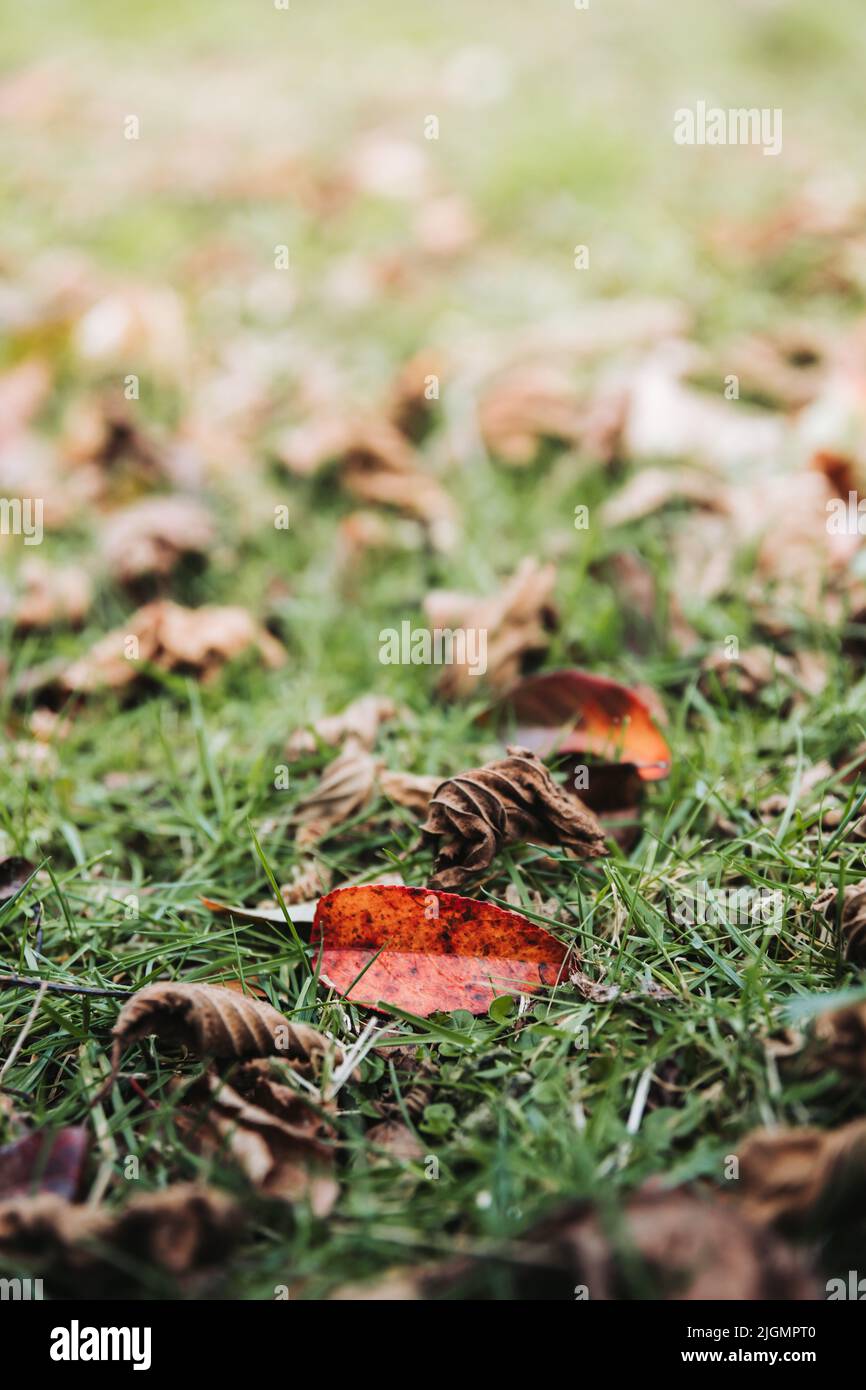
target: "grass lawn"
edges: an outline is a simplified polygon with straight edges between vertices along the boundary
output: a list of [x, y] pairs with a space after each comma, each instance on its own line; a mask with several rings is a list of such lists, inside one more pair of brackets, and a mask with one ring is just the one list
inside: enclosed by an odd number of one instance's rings
[[[643, 467], [694, 464], [692, 457], [602, 461], [581, 447], [545, 442], [527, 466], [507, 467], [484, 442], [474, 407], [491, 373], [574, 332], [594, 305], [655, 300], [679, 310], [705, 394], [719, 400], [737, 341], [792, 326], [838, 342], [863, 318], [866, 263], [858, 237], [807, 226], [754, 248], [748, 238], [814, 189], [863, 191], [861, 143], [866, 35], [855, 0], [720, 3], [484, 5], [475, 0], [412, 5], [172, 3], [45, 3], [17, 11], [2, 69], [2, 371], [38, 356], [52, 379], [27, 436], [53, 449], [76, 434], [76, 410], [137, 374], [134, 420], [164, 451], [185, 445], [206, 460], [195, 482], [215, 521], [207, 562], [185, 562], [155, 591], [186, 605], [241, 604], [267, 625], [288, 653], [277, 671], [247, 652], [204, 684], [182, 672], [155, 672], [143, 687], [53, 703], [60, 719], [38, 750], [21, 676], [44, 661], [71, 660], [128, 619], [140, 600], [106, 568], [97, 538], [110, 510], [141, 495], [125, 476], [47, 532], [39, 559], [90, 568], [94, 598], [82, 624], [27, 631], [1, 621], [0, 854], [25, 856], [41, 870], [22, 895], [0, 906], [0, 972], [105, 989], [137, 989], [154, 979], [247, 983], [287, 1016], [351, 1045], [372, 1017], [314, 979], [289, 927], [213, 916], [201, 896], [254, 905], [310, 857], [294, 838], [296, 807], [335, 754], [323, 744], [290, 761], [289, 735], [372, 691], [401, 707], [380, 731], [374, 752], [390, 769], [445, 778], [503, 755], [501, 741], [476, 719], [488, 695], [448, 702], [436, 696], [437, 668], [379, 662], [381, 629], [424, 626], [423, 599], [433, 588], [492, 594], [527, 555], [555, 565], [558, 618], [542, 669], [572, 666], [652, 689], [666, 713], [672, 772], [648, 786], [627, 841], [591, 864], [526, 844], [505, 848], [469, 895], [510, 902], [580, 951], [583, 971], [614, 997], [568, 987], [476, 1017], [464, 1012], [398, 1019], [341, 1090], [333, 1137], [341, 1195], [327, 1219], [257, 1192], [227, 1152], [199, 1152], [179, 1119], [176, 1080], [202, 1068], [149, 1038], [125, 1052], [122, 1075], [101, 1101], [117, 998], [45, 992], [20, 1052], [0, 1078], [0, 1144], [13, 1139], [12, 1109], [33, 1129], [88, 1125], [85, 1196], [114, 1208], [136, 1191], [199, 1178], [237, 1198], [249, 1223], [240, 1249], [199, 1293], [225, 1299], [318, 1298], [391, 1269], [466, 1255], [473, 1268], [443, 1296], [513, 1297], [526, 1270], [502, 1255], [562, 1203], [589, 1199], [614, 1228], [625, 1197], [650, 1179], [724, 1190], [727, 1158], [756, 1126], [839, 1126], [862, 1114], [863, 1090], [831, 1071], [788, 1068], [772, 1043], [840, 997], [866, 997], [862, 974], [809, 910], [816, 891], [863, 877], [864, 842], [853, 836], [863, 785], [845, 774], [866, 734], [862, 633], [852, 609], [832, 620], [789, 604], [783, 638], [769, 638], [755, 595], [755, 547], [738, 549], [729, 584], [711, 596], [679, 591], [678, 548], [697, 512], [682, 504], [609, 526], [601, 509]], [[446, 360], [441, 397], [419, 452], [455, 504], [460, 539], [447, 553], [427, 545], [416, 522], [387, 515], [384, 542], [348, 553], [353, 500], [324, 474], [302, 479], [280, 464], [281, 441], [326, 402], [376, 411], [405, 360], [424, 349]], [[413, 813], [379, 795], [315, 846], [334, 884], [398, 869], [407, 884], [425, 884], [434, 868]], [[133, 284], [166, 288], [182, 309], [186, 342], [159, 325], [147, 346], [88, 356], [76, 335], [77, 293], [97, 299]], [[699, 100], [784, 110], [784, 152], [676, 147], [673, 110]], [[676, 895], [701, 885], [778, 893], [776, 930], [725, 915], [700, 924], [675, 919]], [[739, 691], [704, 668], [731, 637], [785, 657], [755, 693]], [[568, 358], [574, 391], [592, 395], [606, 371], [630, 371], [647, 346], [602, 342]], [[452, 197], [474, 227], [454, 254], [423, 240], [418, 218]], [[623, 553], [641, 558], [654, 583], [650, 609], [637, 616], [611, 574]], [[364, 1136], [387, 1106], [418, 1138], [413, 1160], [380, 1152]], [[0, 1067], [29, 1018], [34, 989], [0, 991]], [[863, 1234], [852, 1226], [820, 1246], [821, 1280], [845, 1269]], [[140, 1298], [186, 1295], [166, 1274], [133, 1259], [128, 1271]], [[30, 557], [18, 539], [0, 538], [3, 583]], [[786, 410], [744, 373], [742, 409]], [[825, 680], [810, 691], [789, 662], [812, 652]], [[695, 639], [678, 643], [671, 614], [680, 605]], [[640, 1267], [626, 1276], [628, 1294], [653, 1295]], [[810, 797], [800, 782], [825, 760], [831, 769]], [[47, 313], [66, 277], [75, 309]], [[590, 247], [589, 269], [574, 269], [575, 245]], [[289, 507], [287, 531], [271, 523], [278, 505]]]

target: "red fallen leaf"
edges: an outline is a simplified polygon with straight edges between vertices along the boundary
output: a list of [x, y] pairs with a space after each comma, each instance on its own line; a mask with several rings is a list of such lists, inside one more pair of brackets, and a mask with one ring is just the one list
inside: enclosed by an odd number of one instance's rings
[[83, 1126], [62, 1128], [52, 1133], [42, 1131], [32, 1132], [0, 1149], [0, 1199], [14, 1198], [37, 1192], [48, 1192], [72, 1200], [79, 1194], [88, 1148], [88, 1130]]
[[510, 690], [499, 708], [516, 722], [509, 736], [543, 757], [551, 753], [589, 753], [609, 761], [635, 765], [642, 780], [658, 780], [668, 775], [671, 763], [671, 753], [666, 741], [653, 722], [647, 704], [633, 691], [611, 679], [588, 674], [576, 669], [564, 669], [522, 679]]
[[527, 992], [565, 979], [567, 950], [553, 936], [516, 913], [485, 902], [420, 887], [366, 885], [334, 890], [319, 900], [310, 940], [319, 946], [317, 961], [322, 978], [352, 1002], [373, 1007], [388, 1003], [424, 1017], [437, 1010], [465, 1009], [475, 1014], [485, 1013], [494, 999], [503, 994]]

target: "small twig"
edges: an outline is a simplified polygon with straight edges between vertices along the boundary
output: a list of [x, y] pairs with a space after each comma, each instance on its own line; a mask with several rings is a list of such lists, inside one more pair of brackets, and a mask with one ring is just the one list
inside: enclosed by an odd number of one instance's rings
[[11, 988], [33, 988], [66, 994], [82, 994], [103, 997], [124, 997], [133, 991], [127, 988], [104, 988], [47, 981], [36, 978], [15, 976], [0, 976], [0, 989]]
[[152, 1110], [158, 1110], [159, 1106], [144, 1090], [140, 1084], [133, 1075], [127, 1078], [131, 1088], [140, 1099]]
[[369, 1022], [355, 1043], [344, 1055], [343, 1061], [332, 1077], [326, 1093], [325, 1099], [329, 1101], [333, 1100], [347, 1080], [351, 1077], [358, 1064], [377, 1043], [382, 1033], [394, 1030], [390, 1023], [385, 1023], [380, 1029], [378, 1034], [374, 1031], [379, 1021], [374, 1017]]
[[46, 986], [44, 982], [40, 987], [29, 1013], [9, 1054], [0, 1071], [0, 1082], [15, 1063], [35, 1019], [46, 991]]

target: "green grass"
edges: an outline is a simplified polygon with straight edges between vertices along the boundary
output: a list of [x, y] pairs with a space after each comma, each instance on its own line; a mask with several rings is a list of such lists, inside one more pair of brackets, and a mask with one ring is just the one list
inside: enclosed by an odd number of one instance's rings
[[[862, 1091], [777, 1070], [764, 1041], [822, 994], [860, 985], [862, 977], [816, 936], [808, 905], [814, 889], [863, 875], [863, 848], [794, 807], [782, 823], [763, 824], [757, 803], [823, 757], [842, 765], [866, 734], [866, 682], [834, 630], [803, 630], [802, 645], [823, 651], [831, 673], [825, 692], [790, 709], [785, 676], [754, 704], [697, 688], [700, 657], [734, 632], [744, 648], [758, 636], [745, 592], [693, 614], [703, 645], [685, 659], [669, 643], [664, 608], [671, 583], [669, 517], [612, 533], [572, 530], [575, 504], [599, 505], [618, 481], [562, 455], [512, 473], [476, 449], [443, 477], [461, 509], [465, 540], [448, 559], [417, 549], [364, 560], [348, 597], [337, 584], [336, 527], [355, 505], [326, 485], [287, 481], [272, 456], [278, 428], [303, 418], [297, 389], [303, 361], [320, 355], [337, 364], [354, 399], [375, 404], [406, 354], [477, 328], [495, 343], [585, 299], [631, 293], [672, 295], [690, 307], [700, 341], [717, 350], [731, 335], [806, 316], [840, 331], [863, 309], [863, 284], [842, 295], [815, 288], [810, 253], [746, 268], [715, 253], [706, 232], [718, 218], [756, 219], [794, 194], [806, 172], [858, 172], [865, 34], [854, 0], [812, 5], [623, 5], [499, 7], [493, 29], [487, 5], [293, 5], [289, 16], [228, 4], [90, 4], [17, 9], [8, 72], [67, 53], [66, 107], [47, 123], [10, 122], [2, 132], [4, 269], [11, 279], [39, 274], [47, 251], [76, 249], [104, 273], [173, 284], [186, 300], [196, 346], [195, 375], [205, 376], [243, 334], [274, 355], [274, 411], [249, 444], [249, 474], [211, 493], [225, 557], [174, 585], [181, 602], [241, 602], [269, 621], [289, 651], [286, 670], [268, 675], [244, 659], [204, 690], [171, 678], [134, 704], [96, 697], [75, 713], [47, 771], [12, 756], [25, 714], [5, 686], [2, 714], [9, 749], [0, 768], [0, 852], [26, 855], [49, 869], [0, 914], [3, 969], [92, 986], [139, 986], [155, 978], [256, 981], [280, 1011], [348, 1038], [367, 1018], [316, 986], [288, 930], [227, 924], [201, 907], [201, 894], [252, 904], [269, 891], [253, 835], [280, 883], [300, 860], [290, 825], [294, 805], [327, 759], [317, 754], [293, 767], [288, 792], [273, 787], [289, 733], [371, 689], [404, 702], [408, 717], [384, 727], [378, 751], [391, 768], [446, 775], [495, 757], [499, 746], [472, 721], [479, 706], [445, 707], [434, 697], [435, 670], [379, 664], [378, 630], [419, 614], [433, 585], [488, 592], [527, 554], [557, 558], [561, 624], [546, 659], [654, 686], [669, 710], [673, 773], [647, 793], [634, 845], [589, 868], [524, 847], [501, 855], [482, 890], [500, 901], [509, 883], [561, 905], [552, 929], [581, 948], [586, 972], [637, 997], [594, 1005], [564, 987], [520, 1018], [454, 1016], [393, 1025], [433, 1066], [430, 1104], [412, 1121], [440, 1176], [375, 1158], [363, 1136], [380, 1100], [398, 1101], [413, 1079], [378, 1053], [365, 1059], [337, 1120], [341, 1199], [327, 1222], [258, 1198], [228, 1161], [196, 1157], [178, 1130], [167, 1086], [176, 1063], [150, 1040], [129, 1053], [154, 1109], [119, 1085], [93, 1113], [117, 1006], [115, 1000], [47, 994], [7, 1084], [32, 1125], [93, 1124], [91, 1182], [112, 1204], [129, 1196], [123, 1159], [138, 1154], [144, 1187], [200, 1176], [239, 1196], [250, 1216], [249, 1239], [213, 1291], [236, 1298], [321, 1296], [340, 1284], [459, 1250], [478, 1255], [485, 1296], [508, 1297], [512, 1273], [482, 1258], [561, 1201], [589, 1197], [608, 1209], [648, 1177], [722, 1184], [725, 1157], [755, 1124], [838, 1124], [862, 1111]], [[176, 171], [159, 195], [125, 163], [153, 150], [124, 147], [119, 124], [132, 109], [165, 157], [194, 131], [203, 148], [299, 147], [322, 176], [341, 167], [357, 131], [380, 124], [417, 140], [427, 111], [442, 111], [443, 137], [426, 152], [438, 184], [466, 196], [483, 226], [479, 248], [354, 311], [328, 298], [327, 275], [341, 256], [411, 249], [411, 206], [365, 200], [325, 223], [286, 194], [249, 198], [194, 191]], [[723, 150], [711, 161], [674, 157], [669, 113], [704, 90], [721, 104], [783, 105], [788, 161]], [[407, 883], [423, 883], [432, 871], [411, 819], [380, 802], [325, 840], [320, 855], [338, 880], [400, 864]], [[667, 910], [679, 884], [779, 888], [786, 907], [778, 935], [732, 924], [678, 927]], [[662, 609], [637, 648], [598, 563], [625, 544], [640, 549], [656, 570]], [[480, 44], [498, 51], [508, 71], [508, 96], [490, 108], [447, 103], [436, 77], [455, 50]], [[10, 672], [84, 648], [131, 610], [130, 599], [104, 578], [85, 631], [2, 641]], [[269, 272], [276, 242], [292, 245], [294, 307], [274, 320], [246, 286]], [[144, 378], [143, 422], [168, 427], [183, 416], [187, 386]], [[58, 344], [58, 387], [41, 423], [51, 435], [70, 401], [95, 383]], [[289, 533], [238, 515], [237, 500], [255, 488], [292, 507]], [[32, 991], [0, 992], [0, 1051], [6, 1056], [32, 1005]], [[210, 243], [234, 247], [244, 269], [189, 278], [187, 266]], [[426, 450], [432, 458], [465, 411], [459, 372]], [[87, 556], [93, 538], [88, 526], [47, 541], [48, 557]], [[238, 83], [237, 109], [207, 104], [211, 74]], [[575, 242], [592, 244], [593, 272], [582, 278], [570, 266]], [[648, 1074], [653, 1079], [635, 1133], [627, 1121]], [[33, 340], [10, 334], [3, 361], [24, 357]], [[173, 1292], [142, 1268], [141, 1297]], [[649, 978], [675, 995], [664, 1001], [640, 992]], [[42, 903], [42, 946], [26, 914]], [[836, 790], [849, 809], [860, 793], [841, 782]], [[332, 80], [314, 75], [326, 54]]]

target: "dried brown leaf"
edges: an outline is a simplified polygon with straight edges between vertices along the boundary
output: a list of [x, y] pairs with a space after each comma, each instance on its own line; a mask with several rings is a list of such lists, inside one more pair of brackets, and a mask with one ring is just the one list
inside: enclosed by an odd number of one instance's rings
[[759, 1130], [748, 1135], [739, 1149], [739, 1173], [737, 1193], [748, 1219], [792, 1234], [805, 1230], [820, 1216], [822, 1231], [842, 1212], [849, 1222], [857, 1210], [866, 1211], [866, 1121], [858, 1120], [838, 1129], [827, 1131], [806, 1127], [775, 1130]]
[[[773, 1232], [752, 1223], [728, 1204], [681, 1188], [668, 1191], [649, 1184], [626, 1200], [616, 1227], [603, 1220], [587, 1202], [560, 1209], [502, 1252], [502, 1261], [509, 1271], [513, 1299], [590, 1299], [594, 1301], [613, 1301], [650, 1296], [658, 1300], [791, 1301], [817, 1299], [819, 1289], [803, 1258]], [[483, 1280], [496, 1254], [485, 1260], [458, 1258], [435, 1265], [392, 1270], [376, 1282], [345, 1286], [332, 1294], [333, 1299], [412, 1300], [475, 1296], [478, 1276]]]
[[832, 492], [825, 477], [818, 472], [804, 471], [777, 475], [732, 490], [730, 494], [733, 532], [741, 545], [757, 539], [755, 600], [759, 604], [766, 603], [767, 586], [774, 605], [784, 604], [824, 618], [824, 589], [829, 577], [843, 575], [859, 545], [859, 536], [829, 531], [827, 505]]
[[384, 795], [393, 802], [419, 814], [425, 814], [432, 796], [442, 781], [438, 776], [420, 775], [384, 769], [379, 776], [379, 785]]
[[[290, 882], [280, 885], [280, 897], [289, 906], [294, 906], [319, 896], [330, 889], [333, 878], [333, 870], [316, 860], [308, 859], [294, 868]], [[273, 904], [273, 899], [266, 899], [258, 906], [269, 909]]]
[[377, 421], [356, 429], [344, 456], [341, 474], [343, 486], [360, 501], [390, 507], [421, 522], [427, 530], [434, 548], [443, 551], [452, 549], [457, 537], [457, 513], [455, 505], [436, 478], [422, 470], [402, 435], [390, 424]]
[[[821, 813], [821, 823], [825, 830], [833, 828], [841, 818], [840, 804], [835, 804], [835, 799], [824, 791], [815, 802], [812, 794], [821, 784], [834, 778], [835, 770], [829, 762], [822, 760], [810, 767], [797, 772], [796, 765], [791, 770], [792, 781], [796, 777], [796, 804]], [[758, 803], [758, 812], [764, 820], [784, 814], [790, 802], [790, 792], [772, 793]], [[824, 917], [823, 904], [819, 911]]]
[[425, 434], [431, 422], [438, 400], [438, 395], [431, 395], [431, 385], [441, 383], [443, 372], [442, 363], [438, 354], [430, 351], [423, 351], [416, 354], [403, 364], [390, 390], [388, 409], [390, 420], [403, 435], [416, 442]]
[[416, 551], [422, 548], [423, 540], [412, 523], [398, 518], [391, 518], [367, 509], [357, 509], [339, 521], [335, 554], [335, 569], [338, 575], [341, 593], [354, 599], [359, 593], [359, 571], [370, 553], [383, 550]]
[[594, 980], [575, 964], [569, 972], [569, 979], [584, 999], [600, 1004], [610, 1003], [621, 996], [621, 986], [613, 984], [608, 985], [599, 980]]
[[384, 1151], [387, 1156], [400, 1162], [407, 1163], [417, 1162], [424, 1157], [425, 1149], [417, 1135], [400, 1119], [387, 1119], [373, 1125], [366, 1133], [365, 1138], [367, 1143], [372, 1149]]
[[364, 806], [372, 795], [379, 764], [376, 759], [351, 738], [344, 751], [329, 765], [316, 785], [297, 805], [296, 814], [299, 825], [297, 844], [301, 847], [313, 844]]
[[648, 1185], [625, 1201], [619, 1237], [612, 1236], [592, 1210], [576, 1207], [530, 1231], [525, 1242], [540, 1260], [566, 1271], [571, 1282], [585, 1286], [592, 1301], [618, 1299], [627, 1294], [638, 1262], [655, 1298], [671, 1300], [722, 1300], [807, 1299], [815, 1296], [815, 1288], [801, 1260], [771, 1233], [754, 1225], [725, 1203], [704, 1198], [684, 1188], [667, 1191]]
[[386, 1093], [374, 1102], [375, 1112], [384, 1119], [398, 1120], [407, 1113], [415, 1121], [421, 1116], [433, 1097], [433, 1087], [429, 1082], [436, 1074], [437, 1068], [429, 1058], [419, 1057], [416, 1049], [405, 1047], [390, 1047], [376, 1050], [385, 1060], [393, 1063], [403, 1075], [400, 1079], [399, 1089], [389, 1088]]
[[579, 406], [573, 382], [567, 374], [548, 364], [531, 363], [512, 368], [490, 385], [480, 401], [478, 411], [480, 428], [488, 451], [511, 466], [526, 466], [535, 459], [543, 442], [547, 440], [566, 445], [576, 445], [580, 440], [584, 422], [584, 413]]
[[[528, 557], [496, 594], [483, 598], [438, 590], [430, 592], [423, 603], [428, 625], [435, 630], [464, 629], [486, 635], [486, 671], [482, 675], [488, 686], [496, 690], [506, 690], [521, 673], [527, 659], [544, 651], [548, 644], [548, 633], [556, 624], [557, 616], [551, 600], [557, 572], [552, 564], [542, 565]], [[467, 664], [456, 663], [446, 666], [438, 684], [439, 691], [449, 699], [475, 694], [479, 678]]]
[[78, 396], [72, 402], [64, 417], [61, 444], [64, 457], [78, 469], [86, 470], [92, 465], [89, 476], [95, 495], [118, 492], [123, 495], [157, 483], [164, 477], [164, 461], [154, 442], [143, 431], [124, 400], [115, 392], [99, 396]]
[[[323, 1217], [329, 1214], [340, 1191], [333, 1175], [333, 1149], [321, 1136], [332, 1133], [308, 1100], [284, 1086], [267, 1088], [266, 1080], [258, 1071], [245, 1078], [232, 1075], [232, 1086], [211, 1070], [184, 1093], [182, 1112], [193, 1143], [199, 1152], [221, 1151], [237, 1163], [252, 1184], [264, 1194], [291, 1202], [307, 1200], [316, 1216]], [[255, 1095], [255, 1100], [239, 1092], [241, 1087]]]
[[756, 579], [751, 593], [755, 609], [765, 628], [780, 635], [790, 630], [790, 620], [782, 620], [785, 605], [826, 619], [833, 614], [826, 606], [825, 586], [843, 579], [858, 543], [858, 537], [827, 530], [827, 503], [831, 493], [826, 477], [816, 471], [778, 472], [736, 485], [693, 469], [643, 469], [602, 509], [606, 525], [617, 525], [641, 518], [677, 499], [706, 509], [680, 526], [673, 542], [676, 561], [673, 590], [678, 607], [685, 597], [710, 599], [725, 591], [731, 584], [733, 559], [745, 547], [756, 548]]
[[166, 671], [193, 669], [203, 681], [212, 678], [223, 664], [250, 648], [256, 648], [267, 666], [272, 669], [282, 666], [286, 659], [285, 648], [244, 609], [238, 606], [187, 608], [168, 600], [158, 600], [138, 609], [123, 627], [117, 628], [99, 640], [88, 653], [65, 668], [60, 677], [61, 686], [69, 692], [85, 694], [103, 687], [122, 688], [134, 682], [148, 663]]
[[111, 515], [105, 523], [102, 536], [102, 548], [105, 561], [114, 578], [123, 583], [129, 583], [144, 576], [165, 576], [171, 573], [183, 555], [207, 554], [214, 541], [215, 533], [210, 514], [201, 504], [192, 498], [175, 495], [168, 495], [143, 499]]
[[783, 325], [769, 333], [761, 333], [725, 346], [723, 356], [719, 363], [721, 378], [729, 374], [737, 375], [742, 390], [776, 401], [786, 410], [800, 410], [816, 397], [826, 375], [833, 345], [831, 337], [812, 323]]
[[160, 1041], [183, 1045], [200, 1056], [239, 1059], [277, 1054], [305, 1060], [327, 1049], [327, 1041], [310, 1025], [291, 1022], [270, 1005], [221, 986], [198, 983], [164, 982], [144, 987], [123, 1005], [113, 1029], [112, 1071], [116, 1074], [123, 1048], [135, 1041], [152, 1033], [158, 1034]]
[[774, 682], [778, 674], [790, 674], [792, 667], [791, 660], [763, 645], [742, 650], [736, 657], [730, 657], [723, 651], [715, 651], [708, 654], [701, 663], [701, 688], [705, 695], [712, 692], [714, 680], [719, 682], [723, 689], [747, 699], [753, 699]]
[[815, 1022], [814, 1035], [823, 1064], [836, 1069], [850, 1076], [866, 1078], [866, 1000], [833, 1010], [829, 1010], [818, 1016]]
[[316, 721], [311, 730], [305, 727], [295, 730], [288, 740], [287, 751], [291, 757], [296, 758], [316, 750], [318, 740], [334, 748], [351, 739], [369, 751], [374, 747], [380, 726], [397, 715], [397, 707], [391, 699], [373, 694], [368, 694], [355, 699], [340, 714], [324, 717]]
[[625, 525], [644, 518], [673, 503], [682, 502], [716, 511], [726, 511], [726, 493], [724, 484], [714, 475], [683, 467], [675, 468], [645, 467], [635, 474], [625, 486], [602, 507], [601, 516], [603, 524], [610, 527]]
[[576, 796], [567, 795], [554, 781], [543, 763], [527, 750], [509, 746], [508, 757], [441, 782], [431, 800], [428, 818], [422, 828], [424, 835], [439, 841], [434, 875], [429, 884], [435, 889], [449, 890], [461, 887], [471, 876], [490, 867], [496, 854], [507, 845], [522, 842], [562, 846], [583, 859], [606, 854], [604, 830]]
[[279, 447], [280, 456], [290, 471], [302, 476], [311, 476], [328, 462], [338, 463], [341, 485], [360, 502], [393, 508], [425, 526], [435, 547], [443, 551], [452, 547], [456, 538], [457, 516], [455, 505], [436, 478], [424, 471], [419, 458], [406, 438], [387, 418], [371, 417], [343, 420], [327, 416], [319, 420], [312, 420], [284, 438]]
[[59, 623], [78, 625], [84, 620], [90, 608], [92, 599], [92, 584], [87, 571], [79, 565], [55, 566], [34, 557], [23, 562], [19, 569], [15, 586], [8, 592], [0, 591], [0, 619], [8, 619], [17, 631], [22, 632], [47, 628]]
[[16, 1198], [0, 1203], [0, 1257], [18, 1267], [36, 1265], [41, 1273], [73, 1283], [75, 1296], [113, 1296], [135, 1284], [134, 1276], [123, 1272], [133, 1263], [185, 1280], [223, 1262], [233, 1251], [243, 1229], [239, 1208], [223, 1194], [198, 1184], [178, 1184], [161, 1191], [134, 1196], [119, 1211], [76, 1205], [52, 1193]]

